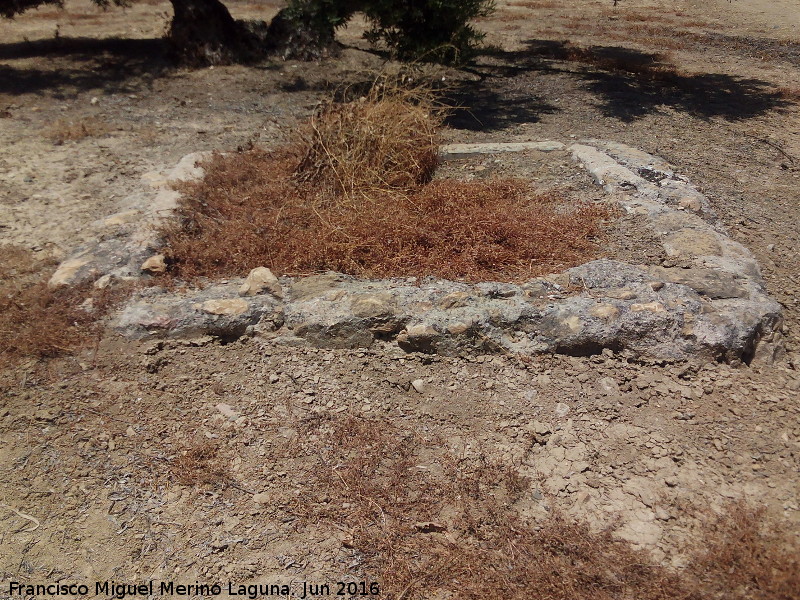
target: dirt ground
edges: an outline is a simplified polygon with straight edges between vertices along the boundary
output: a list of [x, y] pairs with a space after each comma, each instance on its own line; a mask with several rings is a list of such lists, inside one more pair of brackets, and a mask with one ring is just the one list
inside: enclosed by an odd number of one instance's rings
[[[271, 346], [252, 338], [222, 346], [212, 340], [139, 344], [105, 336], [74, 356], [2, 366], [0, 384], [0, 598], [7, 593], [6, 581], [143, 581], [273, 583], [380, 581], [384, 571], [351, 538], [360, 532], [355, 508], [371, 501], [377, 528], [394, 511], [351, 488], [339, 473], [353, 456], [331, 451], [338, 425], [353, 418], [389, 439], [374, 441], [391, 451], [393, 439], [415, 439], [412, 467], [432, 478], [398, 479], [423, 498], [449, 460], [488, 460], [519, 473], [527, 482], [504, 509], [534, 523], [557, 510], [613, 532], [661, 563], [680, 571], [692, 549], [703, 546], [702, 521], [734, 500], [765, 508], [768, 519], [795, 540], [800, 532], [800, 43], [800, 6], [789, 0], [645, 0], [550, 2], [500, 1], [497, 13], [479, 23], [494, 50], [463, 71], [440, 69], [454, 100], [470, 109], [454, 112], [442, 137], [449, 142], [610, 139], [666, 158], [708, 196], [732, 237], [750, 248], [760, 262], [769, 291], [785, 308], [786, 359], [774, 365], [639, 364], [609, 352], [590, 357], [545, 356], [529, 362], [510, 356], [455, 358], [404, 354], [389, 348], [348, 351]], [[169, 4], [150, 0], [105, 12], [85, 2], [68, 0], [65, 11], [43, 8], [0, 25], [0, 244], [22, 245], [43, 258], [61, 256], [98, 233], [97, 220], [145, 201], [149, 174], [173, 165], [189, 152], [280, 144], [329, 90], [382, 66], [382, 57], [365, 51], [358, 22], [342, 32], [343, 55], [319, 64], [277, 62], [189, 71], [169, 66], [160, 38], [169, 17]], [[414, 535], [465, 538], [445, 506], [432, 511]], [[229, 1], [236, 17], [270, 18], [279, 3]], [[411, 587], [392, 597], [457, 598], [459, 594]], [[590, 49], [575, 59], [574, 46]]]

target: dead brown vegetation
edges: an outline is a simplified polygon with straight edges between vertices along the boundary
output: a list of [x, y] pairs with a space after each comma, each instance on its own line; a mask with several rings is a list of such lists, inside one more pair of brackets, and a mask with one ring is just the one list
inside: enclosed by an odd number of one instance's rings
[[0, 314], [4, 315], [0, 323], [0, 356], [6, 360], [53, 357], [74, 351], [87, 343], [100, 333], [99, 321], [130, 292], [129, 288], [122, 286], [100, 290], [87, 286], [51, 289], [46, 285], [51, 271], [52, 262], [47, 260], [37, 260], [31, 252], [23, 248], [4, 245], [0, 258]]
[[525, 21], [530, 19], [530, 16], [524, 13], [520, 12], [502, 12], [498, 14], [492, 17], [493, 21], [502, 22]]
[[784, 537], [763, 528], [763, 514], [736, 504], [701, 532], [702, 550], [689, 552], [689, 566], [679, 573], [665, 568], [607, 531], [592, 531], [587, 524], [571, 519], [554, 509], [539, 520], [521, 518], [518, 505], [524, 502], [532, 484], [512, 466], [495, 461], [481, 451], [458, 457], [440, 449], [442, 440], [428, 440], [387, 422], [374, 422], [350, 416], [307, 426], [305, 454], [319, 457], [319, 463], [308, 481], [308, 492], [291, 505], [291, 511], [317, 526], [321, 521], [345, 532], [341, 542], [359, 555], [365, 572], [381, 578], [383, 596], [393, 600], [438, 597], [466, 599], [696, 600], [717, 598], [787, 600], [800, 597], [797, 561]]
[[525, 0], [523, 1], [509, 2], [509, 5], [531, 9], [559, 8], [563, 8], [563, 4], [554, 0]]
[[437, 107], [431, 91], [422, 86], [404, 85], [395, 78], [381, 77], [372, 85], [367, 93], [353, 102], [340, 103], [329, 100], [310, 120], [304, 132], [303, 155], [296, 169], [299, 179], [330, 190], [350, 201], [368, 200], [374, 193], [389, 190], [410, 191], [432, 179], [438, 161], [436, 131], [442, 122], [443, 111]]
[[763, 509], [755, 509], [739, 503], [729, 506], [727, 512], [710, 520], [703, 531], [703, 550], [697, 552], [690, 568], [701, 589], [715, 595], [738, 599], [761, 598], [768, 600], [787, 600], [800, 598], [800, 550], [786, 538], [775, 525], [766, 523]]
[[778, 88], [777, 93], [783, 98], [788, 101], [796, 103], [800, 103], [800, 87], [785, 86]]
[[564, 49], [562, 59], [569, 61], [590, 65], [603, 70], [637, 74], [638, 77], [649, 80], [663, 80], [672, 79], [684, 75], [671, 62], [671, 55], [664, 53], [652, 54], [633, 52], [603, 52], [596, 49], [567, 44]]
[[287, 151], [276, 153], [254, 150], [232, 156], [218, 156], [205, 166], [206, 176], [202, 182], [186, 186], [180, 212], [181, 224], [167, 231], [167, 254], [175, 275], [184, 278], [237, 275], [263, 264], [284, 275], [333, 270], [364, 277], [409, 276], [434, 276], [470, 279], [521, 279], [579, 263], [596, 252], [596, 241], [606, 209], [596, 205], [579, 203], [569, 206], [557, 194], [537, 194], [522, 181], [509, 180], [479, 182], [435, 181], [407, 195], [375, 191], [369, 201], [343, 204], [292, 177], [298, 156]]
[[80, 140], [89, 137], [97, 137], [107, 134], [112, 128], [108, 123], [98, 118], [91, 117], [73, 121], [67, 120], [57, 120], [46, 132], [46, 137], [52, 141], [55, 145], [61, 145], [66, 142]]
[[538, 193], [520, 180], [497, 180], [469, 183], [447, 180], [429, 182], [438, 158], [434, 130], [440, 118], [429, 97], [414, 89], [408, 93], [379, 86], [364, 97], [346, 105], [327, 105], [311, 122], [304, 143], [271, 152], [253, 149], [226, 156], [218, 155], [204, 165], [206, 176], [202, 181], [183, 186], [179, 223], [165, 232], [172, 275], [187, 278], [240, 275], [257, 266], [265, 265], [282, 274], [302, 274], [330, 270], [366, 277], [413, 276], [433, 275], [447, 278], [517, 280], [571, 266], [593, 255], [607, 209], [599, 205], [569, 201], [555, 193]]
[[179, 483], [189, 486], [204, 485], [221, 485], [228, 481], [229, 477], [228, 471], [218, 454], [218, 448], [208, 440], [194, 443], [185, 449], [170, 462], [170, 469], [172, 474]]
[[644, 47], [671, 50], [688, 50], [702, 44], [707, 46], [708, 42], [703, 32], [692, 31], [692, 29], [704, 29], [709, 23], [676, 19], [667, 16], [620, 13], [605, 15], [605, 19], [581, 18], [571, 18], [562, 24], [563, 28], [574, 36], [587, 36], [591, 38], [597, 38], [599, 43], [605, 45], [610, 41], [618, 41], [627, 46], [633, 43]]

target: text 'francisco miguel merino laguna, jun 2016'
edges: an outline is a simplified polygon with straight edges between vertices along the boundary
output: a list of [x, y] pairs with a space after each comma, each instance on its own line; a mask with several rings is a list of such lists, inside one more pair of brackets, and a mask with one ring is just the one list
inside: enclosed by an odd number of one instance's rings
[[136, 584], [106, 581], [83, 584], [59, 582], [51, 583], [37, 583], [10, 581], [7, 590], [9, 596], [53, 598], [86, 596], [114, 598], [118, 600], [134, 597], [172, 596], [179, 597], [213, 597], [225, 594], [230, 597], [240, 596], [249, 600], [265, 597], [299, 598], [300, 599], [330, 596], [349, 597], [376, 597], [380, 595], [379, 585], [375, 582], [355, 581], [341, 581], [333, 583], [317, 583], [303, 582], [258, 584], [210, 583], [177, 584], [169, 581], [156, 582], [152, 581]]

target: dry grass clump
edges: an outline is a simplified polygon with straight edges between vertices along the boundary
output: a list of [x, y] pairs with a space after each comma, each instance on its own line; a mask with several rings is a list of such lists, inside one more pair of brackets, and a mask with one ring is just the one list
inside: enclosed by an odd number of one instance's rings
[[16, 289], [4, 285], [0, 295], [0, 313], [4, 314], [0, 326], [0, 353], [6, 358], [35, 357], [39, 358], [52, 357], [67, 353], [79, 347], [86, 339], [87, 331], [96, 320], [91, 313], [81, 309], [78, 305], [87, 297], [76, 290], [58, 292], [48, 289], [46, 281], [41, 281], [35, 284]]
[[[590, 532], [586, 525], [572, 522], [556, 512], [541, 523], [525, 523], [512, 506], [529, 487], [529, 482], [512, 469], [480, 454], [465, 460], [448, 455], [426, 456], [419, 451], [431, 447], [417, 436], [399, 431], [391, 424], [370, 422], [350, 417], [332, 424], [320, 454], [322, 461], [313, 489], [329, 500], [306, 513], [306, 519], [327, 521], [346, 531], [345, 545], [358, 551], [368, 572], [375, 573], [382, 581], [381, 593], [392, 600], [449, 597], [466, 600], [647, 599], [687, 598], [679, 594], [680, 580], [609, 534]], [[291, 509], [302, 512], [303, 506]]]
[[580, 263], [593, 255], [607, 209], [597, 205], [581, 203], [568, 204], [558, 195], [535, 193], [525, 182], [509, 180], [479, 182], [435, 181], [406, 194], [375, 190], [368, 199], [354, 204], [320, 191], [313, 183], [297, 181], [294, 175], [298, 155], [289, 150], [271, 153], [255, 149], [240, 154], [216, 157], [205, 166], [205, 180], [185, 186], [180, 211], [181, 222], [166, 232], [167, 253], [174, 274], [181, 278], [235, 276], [263, 264], [281, 273], [298, 274], [332, 270], [363, 277], [434, 276], [472, 280], [519, 280]]
[[46, 266], [53, 265], [52, 261], [46, 260], [38, 260], [33, 252], [21, 246], [15, 245], [0, 245], [0, 285], [5, 285], [12, 280], [21, 278], [36, 273]]
[[355, 551], [364, 572], [380, 579], [382, 595], [388, 599], [457, 598], [461, 600], [709, 600], [718, 598], [788, 600], [800, 597], [796, 556], [780, 545], [787, 541], [762, 529], [760, 514], [737, 505], [703, 531], [703, 550], [690, 555], [689, 566], [680, 572], [671, 571], [606, 531], [595, 532], [585, 523], [566, 517], [554, 509], [539, 521], [522, 518], [517, 504], [526, 502], [531, 483], [510, 465], [499, 463], [478, 452], [467, 458], [441, 451], [442, 440], [429, 440], [387, 422], [375, 422], [353, 417], [333, 417], [306, 430], [306, 455], [319, 457], [319, 464], [309, 476], [307, 493], [298, 496], [290, 511], [316, 526], [324, 522], [343, 532], [343, 545]]
[[597, 205], [567, 201], [555, 193], [537, 193], [521, 180], [496, 180], [468, 183], [451, 180], [431, 181], [437, 162], [436, 129], [443, 117], [429, 89], [398, 86], [395, 79], [381, 79], [361, 97], [349, 103], [327, 103], [309, 123], [303, 142], [271, 152], [251, 148], [228, 156], [217, 155], [204, 165], [204, 180], [183, 185], [178, 223], [165, 230], [165, 254], [171, 264], [171, 274], [181, 278], [236, 276], [262, 264], [283, 274], [297, 275], [332, 270], [363, 277], [434, 276], [472, 280], [518, 280], [574, 265], [593, 256], [606, 209]]
[[777, 94], [781, 96], [784, 99], [794, 103], [800, 103], [800, 87], [784, 86], [777, 89]]
[[516, 6], [531, 9], [556, 8], [563, 8], [563, 4], [554, 0], [525, 0], [523, 1], [509, 2], [509, 6]]
[[774, 526], [765, 525], [764, 510], [752, 508], [740, 503], [731, 505], [725, 513], [709, 522], [704, 531], [704, 550], [698, 553], [690, 568], [701, 589], [719, 597], [738, 599], [790, 600], [800, 598], [800, 550], [797, 546], [797, 539], [792, 546], [783, 534]]
[[172, 459], [170, 466], [171, 473], [179, 483], [189, 486], [204, 485], [221, 485], [229, 480], [229, 473], [218, 453], [218, 448], [210, 442], [203, 441], [194, 444]]
[[540, 521], [521, 518], [517, 503], [526, 502], [531, 483], [512, 466], [496, 462], [479, 452], [466, 459], [441, 451], [441, 440], [426, 440], [393, 424], [341, 416], [308, 431], [306, 454], [320, 459], [304, 493], [291, 505], [291, 512], [314, 524], [328, 523], [344, 533], [342, 543], [360, 558], [363, 571], [380, 578], [382, 595], [389, 599], [457, 598], [461, 600], [709, 600], [718, 598], [784, 600], [800, 598], [796, 555], [781, 546], [786, 540], [763, 529], [762, 515], [737, 505], [703, 531], [703, 550], [691, 554], [688, 567], [680, 572], [669, 570], [607, 531], [593, 532], [587, 524], [565, 516], [554, 509]]
[[57, 120], [46, 132], [46, 137], [52, 141], [55, 145], [61, 145], [68, 141], [74, 141], [83, 139], [89, 137], [96, 137], [107, 134], [112, 129], [110, 125], [101, 119], [91, 117], [73, 121], [69, 121], [61, 119]]
[[[97, 335], [100, 330], [99, 321], [130, 292], [128, 288], [120, 287], [96, 290], [88, 286], [53, 289], [48, 288], [50, 261], [38, 261], [29, 250], [12, 246], [3, 246], [0, 255], [0, 313], [3, 317], [0, 321], [0, 356], [5, 360], [17, 360], [30, 357], [37, 358], [48, 358], [75, 351]], [[42, 275], [42, 269], [47, 269], [46, 274]]]
[[436, 131], [444, 116], [429, 88], [402, 86], [403, 77], [382, 78], [354, 102], [325, 104], [307, 125], [302, 142], [269, 153], [255, 148], [226, 156], [217, 155], [204, 166], [207, 175], [202, 181], [184, 185], [178, 223], [164, 231], [172, 274], [185, 279], [238, 275], [263, 264], [281, 273], [299, 275], [331, 269], [363, 277], [430, 276], [471, 279], [521, 279], [581, 262], [593, 253], [605, 209], [581, 203], [570, 206], [555, 194], [536, 194], [522, 181], [500, 180], [477, 183], [431, 180], [437, 164], [438, 150]]
[[385, 77], [375, 82], [365, 95], [352, 102], [338, 103], [330, 99], [310, 120], [305, 135], [303, 155], [297, 168], [297, 173], [301, 180], [332, 190], [350, 200], [369, 199], [375, 191], [395, 190], [408, 191], [430, 181], [438, 162], [437, 128], [441, 125], [444, 116], [430, 90], [424, 87], [403, 85], [396, 80]]

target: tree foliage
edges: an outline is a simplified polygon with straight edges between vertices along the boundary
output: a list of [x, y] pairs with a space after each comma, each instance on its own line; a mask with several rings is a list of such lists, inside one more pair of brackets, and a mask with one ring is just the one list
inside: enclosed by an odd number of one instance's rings
[[366, 38], [373, 43], [383, 42], [397, 58], [430, 60], [440, 62], [461, 62], [473, 55], [484, 36], [469, 23], [475, 18], [489, 15], [494, 8], [494, 2], [490, 0], [379, 0], [372, 2], [366, 2], [363, 10], [372, 23], [372, 29], [366, 33]]
[[451, 63], [464, 61], [473, 55], [483, 37], [470, 23], [473, 19], [490, 14], [494, 8], [493, 0], [291, 0], [282, 14], [292, 29], [309, 31], [306, 42], [310, 45], [317, 44], [321, 50], [333, 42], [335, 29], [346, 24], [355, 12], [363, 12], [372, 26], [365, 36], [372, 44], [385, 46], [394, 57], [406, 60], [428, 60]]

